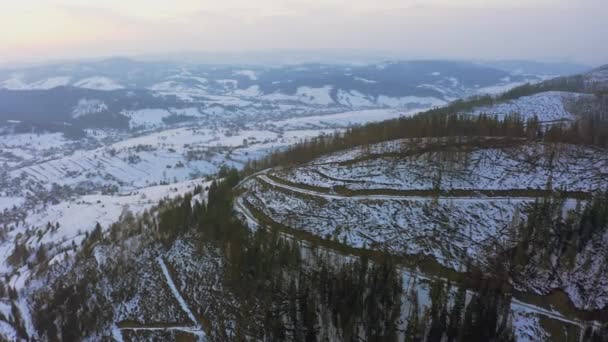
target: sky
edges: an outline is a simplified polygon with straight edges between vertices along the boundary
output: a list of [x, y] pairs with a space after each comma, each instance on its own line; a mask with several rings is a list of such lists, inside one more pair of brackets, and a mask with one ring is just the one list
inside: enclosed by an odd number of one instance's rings
[[595, 65], [608, 64], [608, 49], [607, 0], [220, 0], [0, 0], [0, 63], [30, 62], [50, 60], [174, 53], [182, 51], [225, 52], [230, 51], [315, 50], [356, 50], [385, 51], [406, 58], [473, 59], [531, 59], [545, 61], [574, 62]]

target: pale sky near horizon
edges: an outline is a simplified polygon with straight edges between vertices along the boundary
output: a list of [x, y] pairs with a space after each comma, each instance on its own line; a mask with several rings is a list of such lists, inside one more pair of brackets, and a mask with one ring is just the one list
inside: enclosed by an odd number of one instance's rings
[[608, 24], [608, 0], [220, 0], [0, 0], [0, 62], [28, 62], [57, 59], [164, 53], [184, 51], [235, 51], [281, 49], [319, 50], [362, 49], [390, 51], [414, 58], [477, 59], [510, 59], [514, 58], [574, 62], [596, 65], [608, 63]]

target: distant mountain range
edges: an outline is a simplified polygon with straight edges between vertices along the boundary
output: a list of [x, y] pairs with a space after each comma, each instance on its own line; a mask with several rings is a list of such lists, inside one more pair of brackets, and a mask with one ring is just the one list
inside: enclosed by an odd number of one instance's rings
[[571, 73], [577, 67], [573, 65], [559, 67], [538, 63], [508, 62], [491, 64], [451, 61], [410, 61], [388, 62], [366, 65], [305, 64], [274, 67], [230, 65], [209, 65], [139, 61], [123, 58], [114, 58], [95, 62], [58, 64], [0, 71], [0, 122], [12, 121], [38, 125], [76, 125], [84, 127], [106, 127], [125, 128], [129, 126], [128, 112], [145, 109], [174, 109], [195, 108], [203, 115], [226, 113], [245, 116], [263, 112], [283, 110], [312, 113], [321, 108], [337, 112], [355, 108], [377, 108], [424, 109], [442, 105], [453, 100], [479, 94], [500, 92], [527, 82], [539, 82], [551, 76]]
[[555, 76], [562, 76], [578, 74], [593, 68], [573, 63], [546, 63], [533, 61], [511, 60], [504, 60], [502, 61], [490, 61], [480, 62], [481, 64], [516, 74], [540, 75]]

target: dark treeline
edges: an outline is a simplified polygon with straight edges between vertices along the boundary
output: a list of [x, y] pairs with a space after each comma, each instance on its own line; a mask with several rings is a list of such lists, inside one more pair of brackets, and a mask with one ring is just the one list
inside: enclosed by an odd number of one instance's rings
[[361, 146], [393, 140], [408, 138], [412, 139], [421, 138], [441, 137], [462, 139], [468, 137], [500, 137], [526, 139], [530, 141], [542, 141], [556, 143], [591, 144], [602, 146], [608, 146], [608, 121], [599, 116], [593, 116], [580, 120], [573, 124], [555, 124], [545, 128], [536, 117], [530, 119], [525, 122], [516, 114], [506, 116], [502, 119], [485, 115], [473, 116], [452, 114], [454, 109], [449, 105], [448, 107], [433, 110], [410, 117], [385, 121], [347, 129], [345, 132], [313, 138], [291, 146], [285, 150], [276, 152], [261, 160], [254, 160], [249, 162], [244, 169], [245, 175], [264, 169], [277, 166], [298, 165], [312, 160], [326, 154], [339, 151], [357, 146]]
[[[509, 316], [510, 306], [510, 297], [498, 291], [482, 284], [479, 291], [473, 294], [471, 299], [467, 304], [466, 297], [466, 288], [458, 287], [452, 297], [453, 302], [449, 304], [451, 285], [440, 282], [435, 282], [431, 284], [430, 292], [431, 306], [424, 320], [418, 321], [415, 313], [417, 305], [414, 299], [416, 295], [415, 289], [412, 293], [413, 297], [413, 308], [414, 314], [410, 316], [405, 335], [407, 341], [446, 341], [450, 342], [459, 341], [515, 341]], [[415, 338], [418, 331], [429, 331], [425, 339]]]
[[474, 118], [462, 115], [448, 115], [441, 112], [445, 109], [437, 109], [437, 110], [409, 117], [368, 124], [364, 126], [349, 128], [345, 132], [313, 138], [289, 147], [287, 150], [273, 153], [264, 159], [251, 161], [245, 168], [246, 173], [280, 165], [301, 164], [323, 155], [353, 147], [404, 138], [451, 137], [502, 137], [523, 138], [528, 134], [536, 136], [537, 127], [530, 125], [528, 129], [525, 123], [517, 115], [509, 116], [502, 120], [482, 115]]
[[561, 123], [552, 125], [545, 130], [544, 135], [540, 135], [546, 142], [561, 142], [575, 144], [595, 145], [604, 147], [608, 146], [608, 118], [605, 113], [597, 112], [596, 114], [570, 124], [565, 124]]

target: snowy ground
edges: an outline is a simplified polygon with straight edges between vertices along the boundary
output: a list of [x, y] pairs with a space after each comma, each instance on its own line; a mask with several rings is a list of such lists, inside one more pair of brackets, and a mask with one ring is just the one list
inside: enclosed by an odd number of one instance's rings
[[478, 115], [483, 114], [501, 117], [512, 114], [518, 114], [525, 120], [535, 116], [542, 122], [571, 121], [576, 120], [576, 112], [569, 108], [569, 104], [582, 98], [592, 98], [594, 95], [553, 91], [551, 92], [546, 92], [524, 97], [487, 107], [481, 107], [474, 110], [468, 114]]
[[143, 135], [91, 150], [76, 152], [70, 155], [12, 170], [8, 175], [9, 179], [25, 183], [33, 183], [50, 190], [52, 184], [76, 186], [81, 185], [96, 188], [106, 185], [115, 185], [124, 190], [143, 187], [166, 182], [180, 181], [216, 173], [221, 165], [240, 167], [250, 159], [258, 158], [274, 149], [281, 148], [307, 138], [330, 132], [332, 130], [301, 130], [279, 133], [270, 131], [248, 130], [233, 131], [226, 129], [188, 128], [175, 128]]
[[[149, 87], [158, 96], [176, 96], [189, 104], [184, 108], [152, 108], [122, 112], [129, 118], [132, 131], [121, 133], [105, 129], [87, 130], [87, 139], [71, 141], [57, 133], [0, 135], [0, 227], [6, 227], [0, 245], [0, 273], [7, 276], [10, 285], [22, 290], [28, 283], [32, 274], [28, 265], [14, 266], [7, 262], [17, 243], [24, 243], [33, 253], [42, 245], [48, 246], [52, 261], [62, 257], [99, 223], [105, 229], [126, 212], [141, 213], [167, 197], [172, 198], [193, 190], [196, 185], [205, 185], [205, 177], [216, 173], [222, 165], [241, 167], [248, 161], [307, 138], [353, 125], [411, 115], [418, 111], [441, 105], [454, 98], [454, 93], [442, 89], [443, 97], [372, 97], [353, 90], [335, 89], [331, 86], [299, 87], [291, 94], [281, 93], [263, 94], [257, 85], [238, 90], [238, 80], [229, 79], [210, 81], [204, 78], [181, 75], [191, 81], [187, 85], [170, 78]], [[261, 177], [245, 184], [251, 190], [242, 199], [279, 222], [357, 246], [372, 246], [402, 253], [433, 255], [451, 267], [459, 268], [463, 254], [482, 255], [489, 242], [495, 240], [516, 208], [529, 202], [529, 198], [512, 199], [400, 197], [356, 198], [313, 192], [302, 188], [293, 189]], [[352, 190], [383, 189], [403, 190], [400, 185], [429, 190], [441, 173], [442, 185], [465, 187], [480, 183], [487, 188], [517, 186], [515, 169], [528, 163], [521, 155], [530, 156], [529, 151], [510, 153], [499, 177], [488, 171], [487, 164], [506, 157], [503, 152], [493, 150], [476, 153], [466, 166], [456, 161], [456, 172], [446, 172], [440, 156], [429, 154], [412, 159], [407, 169], [379, 156], [375, 162], [378, 168], [367, 174], [365, 159], [346, 166], [339, 162], [351, 163], [354, 155], [366, 159], [369, 149], [353, 149], [342, 154], [319, 159], [315, 168], [306, 166], [287, 174], [275, 174], [297, 184], [321, 187], [330, 192], [333, 187], [342, 186]], [[189, 263], [182, 258], [183, 250], [172, 250], [165, 261], [153, 258], [149, 271], [139, 270], [143, 275], [142, 287], [164, 282], [168, 287], [162, 297], [174, 298], [168, 309], [154, 312], [155, 296], [134, 298], [120, 312], [116, 320], [155, 321], [175, 318], [197, 322], [189, 308], [204, 292], [210, 299], [209, 288], [190, 288], [192, 269], [213, 274], [213, 262]], [[559, 167], [552, 182], [583, 191], [604, 181], [598, 174], [606, 174], [605, 161], [595, 151], [583, 151], [575, 162], [558, 160]], [[496, 115], [505, 115], [516, 109], [555, 120], [572, 118], [562, 100], [572, 95], [551, 93], [528, 99], [524, 98], [494, 109]], [[121, 89], [127, 86], [102, 75], [83, 78], [56, 77], [28, 83], [17, 76], [1, 85], [11, 89], [48, 89], [67, 84], [106, 91]], [[108, 105], [94, 99], [82, 99], [74, 109], [74, 117], [105, 111]], [[547, 174], [542, 165], [532, 165], [538, 171], [521, 186], [536, 188], [546, 185]], [[403, 143], [393, 142], [370, 149], [400, 151]], [[258, 76], [254, 70], [241, 70], [234, 73], [256, 82]], [[27, 303], [20, 298], [19, 308], [31, 329]], [[102, 263], [113, 258], [96, 249], [95, 257]], [[9, 340], [16, 332], [2, 325], [0, 329]], [[168, 123], [169, 118], [188, 117], [190, 122]], [[0, 310], [7, 318], [11, 306], [1, 302]], [[451, 87], [459, 87], [458, 79], [445, 79]], [[179, 270], [177, 276], [170, 274], [167, 264]], [[429, 304], [422, 289], [418, 301]], [[578, 173], [589, 177], [585, 182], [575, 179]], [[424, 167], [432, 167], [432, 172], [422, 173]], [[27, 263], [35, 263], [32, 253]], [[497, 89], [478, 89], [487, 93]], [[454, 229], [461, 224], [468, 229]], [[115, 336], [122, 336], [116, 326]], [[364, 84], [374, 80], [360, 79]], [[505, 80], [504, 88], [512, 86]]]
[[335, 114], [311, 116], [297, 118], [293, 118], [274, 122], [271, 121], [266, 123], [267, 125], [284, 129], [316, 129], [326, 127], [344, 127], [363, 124], [370, 122], [376, 122], [406, 116], [410, 116], [421, 111], [417, 110], [403, 111], [391, 109], [375, 109], [371, 110], [363, 110], [347, 112]]
[[101, 76], [94, 76], [96, 77], [91, 77], [83, 79], [75, 83], [74, 86], [82, 88], [89, 89], [108, 91], [114, 90], [123, 89], [124, 87], [115, 81], [109, 78]]
[[0, 166], [5, 170], [30, 162], [39, 161], [56, 156], [60, 156], [65, 151], [74, 148], [77, 143], [73, 141], [64, 138], [61, 133], [52, 133], [40, 134], [24, 133], [22, 134], [16, 134], [0, 135]]
[[[26, 245], [35, 250], [42, 244], [49, 244], [58, 243], [62, 246], [70, 246], [73, 240], [78, 246], [86, 233], [92, 231], [97, 222], [105, 229], [118, 220], [120, 216], [128, 211], [135, 215], [140, 214], [158, 204], [162, 199], [175, 197], [193, 191], [196, 186], [208, 187], [210, 183], [198, 179], [165, 185], [148, 187], [113, 195], [94, 194], [81, 196], [70, 200], [40, 208], [31, 213], [7, 235], [6, 241], [0, 244], [0, 257], [3, 261], [0, 271], [7, 273], [13, 268], [5, 263], [7, 258], [12, 252], [14, 247], [14, 241], [23, 241], [23, 237], [27, 239]], [[55, 226], [59, 223], [59, 228], [55, 230], [47, 230], [47, 223]], [[28, 236], [29, 231], [34, 233]]]

